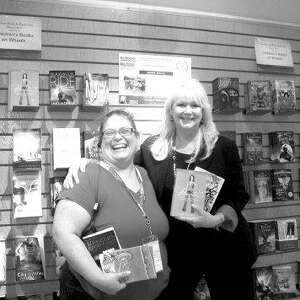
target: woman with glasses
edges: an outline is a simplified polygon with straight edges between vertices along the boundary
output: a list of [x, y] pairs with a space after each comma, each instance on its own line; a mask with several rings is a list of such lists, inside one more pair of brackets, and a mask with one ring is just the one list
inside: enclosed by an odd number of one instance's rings
[[[245, 190], [242, 173], [242, 168], [236, 144], [232, 141], [220, 135], [213, 121], [212, 109], [203, 86], [196, 80], [192, 79], [176, 86], [165, 104], [164, 117], [159, 135], [148, 138], [142, 145], [135, 158], [135, 162], [146, 169], [154, 188], [159, 203], [169, 220], [170, 230], [166, 242], [171, 272], [169, 284], [159, 297], [160, 300], [177, 299], [193, 299], [193, 293], [201, 277], [205, 276], [212, 300], [254, 300], [253, 278], [251, 268], [256, 258], [256, 254], [250, 228], [242, 214], [242, 210], [250, 198]], [[225, 179], [224, 183], [210, 213], [200, 209], [195, 205], [191, 206], [196, 213], [193, 217], [174, 218], [170, 216], [170, 211], [176, 174], [176, 169], [194, 170], [198, 167], [207, 170]], [[78, 182], [77, 173], [78, 167], [71, 170], [66, 181], [66, 185], [72, 185], [73, 178]], [[84, 164], [83, 160], [81, 171]]]
[[[67, 261], [62, 270], [60, 281], [60, 300], [93, 299], [124, 299], [149, 300], [157, 298], [168, 282], [169, 272], [164, 241], [168, 233], [168, 222], [166, 217], [157, 202], [153, 188], [146, 172], [143, 168], [135, 166], [133, 162], [134, 157], [139, 147], [139, 136], [133, 119], [130, 114], [122, 110], [115, 110], [107, 113], [100, 126], [100, 135], [101, 159], [100, 163], [87, 165], [86, 172], [79, 174], [79, 183], [72, 188], [61, 193], [59, 202], [56, 207], [53, 224], [53, 238]], [[113, 226], [115, 230], [122, 248], [128, 248], [148, 243], [149, 238], [156, 241], [160, 253], [163, 269], [156, 274], [158, 278], [130, 283], [126, 283], [130, 276], [129, 272], [109, 273], [102, 272], [82, 242], [81, 237], [84, 230], [91, 222], [95, 203], [99, 203], [100, 207], [93, 221], [95, 228], [99, 230], [108, 224]]]

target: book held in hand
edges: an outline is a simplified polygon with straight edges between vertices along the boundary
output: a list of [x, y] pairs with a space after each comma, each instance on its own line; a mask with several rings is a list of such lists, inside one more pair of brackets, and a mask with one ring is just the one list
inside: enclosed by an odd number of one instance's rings
[[102, 229], [96, 232], [82, 237], [82, 240], [86, 247], [89, 251], [97, 263], [99, 264], [99, 255], [105, 251], [117, 249], [120, 249], [121, 247], [120, 243], [114, 228], [113, 226], [109, 226], [107, 227]]
[[41, 184], [41, 170], [24, 170], [22, 171], [14, 171], [12, 180], [13, 182], [13, 196], [14, 218], [42, 217]]
[[39, 73], [35, 71], [27, 70], [21, 70], [19, 71], [13, 71], [9, 72], [9, 92], [8, 90], [9, 96], [9, 109], [15, 111], [37, 111], [39, 108]]
[[13, 132], [13, 166], [16, 168], [41, 168], [41, 129], [15, 129]]
[[216, 175], [205, 170], [200, 168], [196, 168], [195, 170], [176, 169], [176, 175], [174, 191], [172, 200], [171, 209], [170, 215], [176, 217], [192, 216], [196, 214], [196, 212], [192, 205], [194, 205], [205, 211], [210, 212], [215, 201], [223, 184], [224, 179]]
[[44, 273], [43, 262], [42, 255], [43, 257], [42, 249], [39, 242], [39, 238], [35, 236], [18, 236], [15, 240], [15, 246], [16, 266], [15, 264], [16, 272], [16, 281], [30, 281], [44, 279]]
[[100, 257], [100, 263], [103, 271], [109, 273], [121, 272], [130, 271], [129, 279], [128, 279], [127, 283], [157, 278], [153, 257], [151, 252], [151, 248], [147, 244], [139, 246], [109, 251], [105, 251]]

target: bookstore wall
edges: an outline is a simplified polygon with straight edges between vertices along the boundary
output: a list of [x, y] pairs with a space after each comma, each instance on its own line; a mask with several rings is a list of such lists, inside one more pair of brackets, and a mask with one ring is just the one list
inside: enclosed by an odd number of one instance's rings
[[[237, 143], [243, 164], [246, 184], [252, 198], [243, 213], [249, 221], [263, 220], [271, 226], [277, 226], [277, 220], [292, 223], [294, 235], [300, 231], [299, 171], [300, 145], [300, 32], [298, 27], [201, 16], [179, 15], [154, 11], [139, 11], [60, 4], [1, 0], [0, 14], [40, 18], [42, 26], [42, 51], [0, 50], [0, 244], [0, 296], [15, 299], [22, 296], [40, 295], [40, 299], [53, 299], [53, 292], [59, 290], [56, 269], [57, 251], [51, 239], [51, 232], [53, 204], [50, 186], [56, 179], [65, 175], [64, 171], [60, 171], [64, 163], [57, 158], [55, 167], [53, 161], [53, 135], [57, 135], [62, 150], [70, 143], [66, 132], [52, 129], [59, 128], [75, 128], [75, 132], [68, 132], [71, 137], [80, 135], [81, 143], [77, 144], [79, 156], [83, 151], [83, 138], [86, 133], [96, 132], [99, 120], [107, 109], [126, 108], [134, 114], [138, 128], [144, 137], [154, 133], [160, 124], [163, 108], [161, 103], [132, 102], [119, 100], [119, 53], [140, 55], [179, 56], [191, 58], [191, 75], [203, 83], [213, 104], [213, 85], [216, 89], [225, 82], [219, 78], [229, 78], [239, 91], [238, 103], [227, 111], [215, 106], [214, 116], [218, 129], [231, 136]], [[286, 85], [294, 81], [297, 105], [288, 114], [269, 110], [259, 114], [246, 109], [247, 91], [251, 89], [249, 81], [267, 81], [284, 80]], [[254, 42], [256, 38], [281, 39], [290, 42], [294, 65], [290, 68], [258, 66], [255, 57]], [[298, 236], [287, 243], [278, 242], [275, 248], [262, 249], [254, 268], [286, 264], [293, 267], [299, 283], [298, 263], [300, 258]], [[26, 110], [26, 105], [15, 103], [15, 109], [9, 104], [10, 86], [14, 81], [14, 76], [22, 76], [25, 70], [35, 70], [27, 76], [37, 76], [39, 100], [34, 109]], [[43, 266], [42, 276], [33, 278], [19, 278], [16, 250], [23, 240], [40, 248]], [[87, 109], [82, 104], [85, 94], [86, 73], [108, 74], [100, 78], [108, 88], [108, 103], [99, 109]], [[64, 71], [75, 82], [76, 94], [67, 108], [51, 103], [49, 82], [62, 73], [53, 71]], [[41, 138], [41, 159], [35, 159], [28, 170], [14, 158], [15, 147], [21, 148], [29, 143], [34, 143]], [[33, 197], [42, 197], [41, 205], [29, 207], [24, 211], [18, 212], [16, 200], [22, 201], [19, 184], [27, 180], [27, 188], [33, 189]], [[267, 177], [266, 182], [273, 187], [272, 200], [260, 195], [256, 182], [263, 183], [263, 177]], [[285, 151], [287, 157], [276, 157], [276, 149], [281, 146], [283, 138], [288, 147]], [[276, 179], [286, 187], [285, 192], [273, 183]], [[287, 87], [287, 93], [293, 93], [292, 87]], [[290, 145], [294, 156], [290, 157]], [[21, 99], [25, 102], [26, 92]], [[69, 98], [64, 98], [65, 105]]]

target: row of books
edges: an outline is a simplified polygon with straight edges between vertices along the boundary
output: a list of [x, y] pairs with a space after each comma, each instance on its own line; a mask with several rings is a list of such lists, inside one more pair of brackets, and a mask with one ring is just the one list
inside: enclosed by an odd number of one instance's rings
[[298, 238], [297, 222], [296, 218], [289, 218], [267, 220], [262, 219], [260, 220], [256, 220], [249, 222], [252, 229], [255, 242], [258, 254], [272, 253], [276, 251], [284, 251], [289, 250], [298, 249]]
[[247, 192], [250, 194], [252, 203], [263, 203], [275, 201], [284, 201], [295, 200], [293, 186], [292, 170], [288, 169], [273, 169], [271, 170], [262, 170], [244, 171], [244, 181]]
[[[294, 81], [290, 80], [253, 80], [247, 82], [245, 88], [245, 114], [264, 114], [272, 111], [275, 114], [287, 114], [296, 112], [296, 94]], [[239, 78], [218, 77], [213, 82], [213, 108], [215, 113], [235, 113], [241, 111], [239, 104]]]
[[257, 268], [254, 271], [255, 290], [256, 300], [274, 300], [295, 298], [295, 297], [299, 296], [298, 281], [297, 279], [298, 275], [298, 271], [299, 267], [297, 263], [289, 263], [289, 264], [269, 266], [265, 267]]
[[[9, 72], [9, 109], [16, 111], [35, 111], [39, 109], [39, 73], [31, 70], [19, 70]], [[50, 109], [72, 109], [76, 103], [76, 88], [75, 71], [49, 71]], [[108, 104], [109, 84], [109, 79], [108, 74], [92, 73], [85, 72], [83, 76], [83, 93], [82, 110], [96, 110]]]

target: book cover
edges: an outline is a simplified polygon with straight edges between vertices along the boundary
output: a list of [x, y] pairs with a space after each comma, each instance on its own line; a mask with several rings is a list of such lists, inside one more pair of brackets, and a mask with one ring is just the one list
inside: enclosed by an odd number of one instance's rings
[[121, 246], [118, 238], [114, 228], [113, 226], [109, 226], [107, 227], [102, 229], [96, 232], [82, 237], [83, 242], [95, 260], [98, 264], [100, 263], [99, 259], [99, 255], [105, 251], [112, 250], [116, 250], [121, 248]]
[[9, 72], [9, 92], [8, 90], [9, 98], [9, 109], [15, 111], [35, 111], [39, 109], [39, 73], [35, 71], [29, 70], [21, 70], [19, 71], [13, 71]]
[[41, 168], [41, 129], [13, 129], [13, 166], [16, 168]]
[[53, 170], [62, 169], [66, 169], [70, 167], [74, 161], [79, 161], [81, 157], [81, 147], [80, 128], [53, 128]]
[[275, 243], [276, 235], [275, 237], [276, 229], [276, 224], [274, 220], [255, 220], [257, 221], [252, 221], [251, 220], [250, 225], [254, 234], [254, 238], [258, 254], [271, 253], [275, 251]]
[[51, 177], [49, 181], [50, 181], [50, 203], [51, 211], [52, 215], [54, 215], [55, 209], [57, 202], [56, 202], [59, 197], [60, 193], [63, 189], [63, 184], [65, 177], [55, 176], [56, 177]]
[[246, 114], [262, 114], [267, 113], [272, 111], [272, 91], [271, 82], [268, 80], [254, 80], [252, 81], [248, 81], [246, 86], [245, 101]]
[[39, 244], [39, 239], [35, 236], [20, 236], [15, 238], [15, 243], [16, 243], [15, 247], [16, 265], [15, 263], [16, 273], [16, 281], [28, 281], [39, 280], [44, 279], [44, 272], [42, 258], [42, 251]]
[[290, 80], [275, 80], [273, 83], [274, 96], [273, 97], [273, 110], [274, 114], [285, 114], [294, 113], [296, 110], [296, 97], [295, 86], [294, 81]]
[[240, 111], [239, 104], [239, 78], [218, 77], [212, 82], [213, 88], [213, 113], [235, 113]]
[[195, 290], [194, 295], [194, 300], [211, 300], [210, 293], [205, 277], [202, 277], [199, 281]]
[[286, 250], [297, 249], [298, 247], [298, 237], [297, 226], [297, 222], [295, 218], [289, 218], [287, 219], [277, 219], [276, 222], [276, 249], [279, 250], [285, 251]]
[[271, 171], [269, 170], [255, 170], [253, 171], [254, 181], [254, 203], [259, 203], [270, 202], [273, 200], [272, 197], [272, 190]]
[[50, 105], [53, 107], [58, 107], [72, 106], [76, 104], [76, 88], [75, 71], [50, 71], [49, 74], [50, 99]]
[[255, 164], [259, 163], [263, 161], [263, 140], [262, 133], [254, 132], [250, 132], [252, 133], [243, 133], [242, 136], [243, 155], [243, 159], [245, 164]]
[[84, 151], [84, 157], [91, 159], [94, 159], [98, 160], [100, 157], [100, 150], [98, 145], [99, 141], [99, 132], [95, 131], [87, 131], [83, 133]]
[[104, 272], [111, 273], [129, 271], [131, 272], [129, 279], [126, 283], [157, 278], [153, 258], [151, 251], [151, 247], [147, 245], [139, 246], [117, 250], [107, 251], [103, 253], [100, 258], [101, 267]]
[[[274, 281], [274, 292], [279, 296], [287, 298], [291, 298], [296, 297], [297, 290], [296, 285], [296, 275], [292, 265], [288, 264], [284, 265], [272, 266], [273, 271]], [[276, 297], [277, 300], [280, 297]]]
[[295, 152], [295, 148], [294, 133], [291, 131], [278, 131], [274, 132], [270, 132], [269, 134], [270, 146], [270, 157], [271, 161], [280, 162], [291, 162], [295, 160], [294, 156]]
[[193, 171], [192, 170], [176, 169], [176, 176], [173, 196], [172, 200], [171, 209], [170, 215], [175, 217], [178, 216], [191, 216], [197, 214], [192, 205], [196, 205], [209, 213], [216, 199], [224, 181], [224, 179], [201, 168], [198, 168]]
[[23, 171], [14, 171], [12, 180], [13, 186], [13, 200], [14, 214], [14, 218], [41, 217], [42, 215], [42, 210], [41, 187], [41, 170], [25, 170]]
[[272, 266], [268, 267], [257, 268], [254, 270], [255, 284], [256, 299], [259, 300], [273, 300], [274, 288], [274, 280]]
[[83, 109], [89, 109], [94, 110], [105, 106], [108, 104], [109, 84], [109, 79], [108, 74], [90, 73], [85, 72], [83, 77], [84, 83]]
[[276, 170], [272, 170], [271, 175], [272, 173], [272, 187], [273, 201], [283, 201], [294, 200], [293, 184], [292, 175], [291, 169], [278, 169]]

